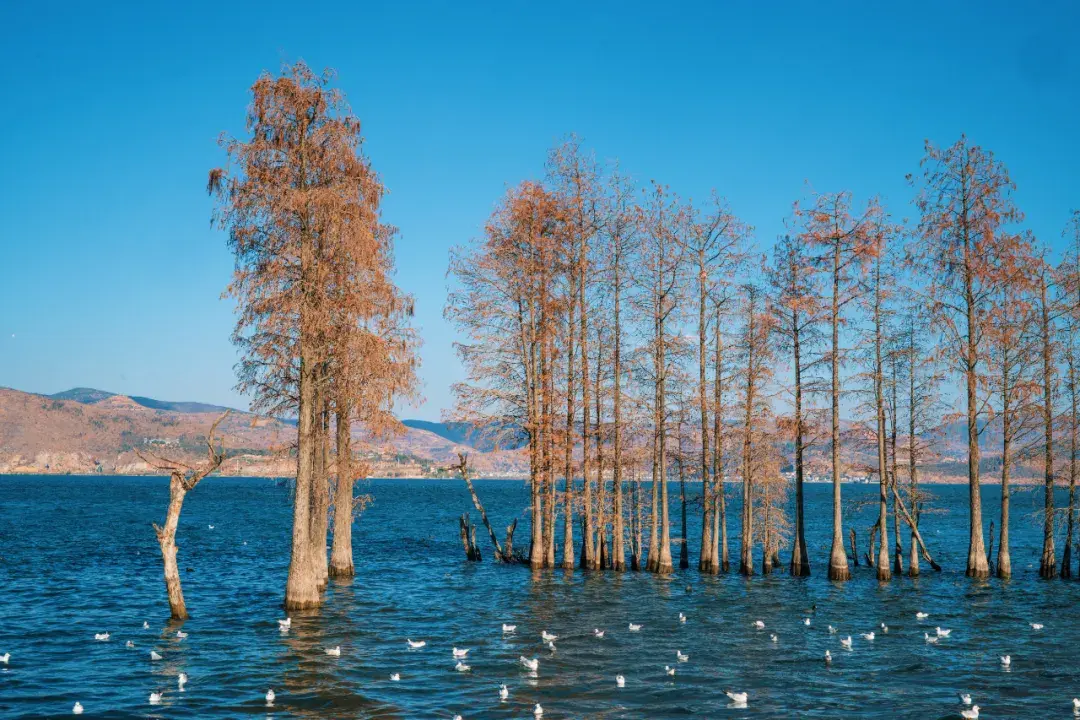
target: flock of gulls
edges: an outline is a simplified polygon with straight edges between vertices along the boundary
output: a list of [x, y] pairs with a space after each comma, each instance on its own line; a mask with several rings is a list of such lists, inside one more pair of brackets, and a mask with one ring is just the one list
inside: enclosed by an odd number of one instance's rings
[[[958, 693], [959, 715], [967, 720], [978, 720], [981, 710], [969, 693]], [[456, 672], [465, 673], [472, 671], [468, 662], [469, 648], [451, 647], [451, 654]], [[725, 689], [724, 693], [730, 701], [730, 708], [746, 708], [750, 700], [750, 692]], [[936, 644], [951, 637], [952, 630], [936, 626], [932, 633], [924, 631], [924, 641], [929, 644]], [[531, 677], [537, 677], [540, 669], [540, 658], [521, 655], [518, 661]], [[838, 636], [840, 649], [852, 653], [855, 648], [852, 636], [840, 637], [837, 628], [828, 624], [827, 634]], [[556, 650], [555, 641], [559, 639], [559, 635], [543, 630], [540, 636], [544, 644], [553, 654]], [[874, 642], [878, 633], [888, 634], [890, 628], [882, 622], [879, 628], [859, 635], [867, 643]], [[409, 650], [418, 651], [427, 647], [427, 641], [407, 638], [406, 643]], [[511, 692], [505, 683], [496, 688], [500, 702], [508, 702]], [[149, 705], [160, 705], [165, 691], [158, 690], [150, 693], [148, 699]], [[181, 671], [176, 678], [177, 692], [184, 692], [189, 677]], [[290, 632], [292, 617], [278, 620], [279, 631], [283, 634]], [[503, 637], [515, 635], [518, 625], [504, 623], [501, 627]], [[265, 694], [266, 707], [273, 708], [277, 697], [272, 687]], [[324, 648], [326, 656], [340, 657], [342, 653], [340, 646]], [[1002, 669], [1008, 671], [1012, 664], [1011, 655], [1004, 655], [999, 658]], [[622, 673], [614, 676], [615, 688], [626, 688], [626, 678]], [[94, 634], [94, 641], [109, 642], [112, 635], [107, 631]], [[689, 662], [690, 656], [676, 649], [676, 665]], [[79, 702], [74, 702], [71, 713], [77, 715], [82, 714], [86, 708]], [[628, 623], [628, 633], [638, 633], [643, 629], [643, 624]], [[830, 667], [834, 659], [831, 651], [826, 648], [823, 658], [826, 665]], [[0, 655], [0, 665], [8, 666], [11, 661], [11, 652]], [[543, 705], [536, 703], [532, 714], [539, 719], [544, 713]], [[595, 639], [603, 640], [606, 630], [596, 628], [591, 632]], [[750, 626], [757, 631], [763, 631], [767, 628], [763, 621], [757, 620]], [[1080, 715], [1080, 698], [1072, 698], [1072, 707], [1075, 714]], [[666, 676], [676, 676], [676, 667], [664, 665]], [[388, 678], [393, 682], [401, 682], [401, 673], [393, 671]], [[915, 617], [919, 622], [929, 620], [928, 613], [918, 612]], [[163, 657], [152, 649], [149, 654], [151, 661], [159, 661]], [[1038, 632], [1045, 627], [1040, 623], [1030, 623], [1031, 630]], [[179, 641], [187, 638], [189, 634], [178, 630], [175, 636]], [[687, 621], [686, 614], [679, 612], [677, 621], [684, 625]], [[813, 621], [807, 616], [801, 623], [806, 627], [811, 627]], [[772, 643], [779, 643], [779, 636], [773, 632], [770, 636]], [[135, 648], [134, 642], [129, 640], [124, 644], [128, 648]], [[150, 627], [149, 622], [144, 622], [142, 628], [147, 631]], [[453, 720], [463, 720], [462, 715], [455, 715]]]

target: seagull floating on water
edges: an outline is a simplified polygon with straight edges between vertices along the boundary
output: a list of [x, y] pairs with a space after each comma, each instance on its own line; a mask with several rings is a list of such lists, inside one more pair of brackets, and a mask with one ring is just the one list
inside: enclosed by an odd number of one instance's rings
[[596, 638], [602, 639], [605, 635], [605, 631], [598, 629], [594, 629], [593, 633]]
[[629, 623], [628, 630], [631, 632], [637, 632], [641, 630], [642, 626], [643, 625], [639, 624]]
[[541, 705], [537, 703], [534, 708], [533, 713], [535, 717], [539, 717], [543, 715], [543, 709]]
[[127, 648], [134, 648], [135, 646], [134, 642], [130, 640], [126, 641], [125, 646]]
[[499, 690], [499, 696], [501, 701], [506, 701], [509, 697], [509, 692], [508, 688], [505, 684], [501, 684]]
[[470, 650], [468, 649], [459, 649], [453, 646], [452, 651], [453, 657], [458, 659], [465, 658]]
[[1001, 664], [1005, 667], [1011, 666], [1011, 655], [1005, 655], [1000, 658]]
[[291, 617], [286, 617], [288, 618], [278, 620], [279, 629], [283, 632], [287, 632], [291, 627]]
[[512, 633], [516, 631], [516, 625], [507, 624], [503, 623], [502, 626], [502, 632], [505, 634]]
[[149, 696], [149, 703], [153, 705], [160, 704], [162, 699], [162, 693], [158, 692], [151, 692]]
[[150, 659], [153, 661], [157, 661], [162, 659], [162, 656], [156, 652], [152, 650], [150, 653]]
[[778, 643], [779, 639], [777, 635], [775, 634], [771, 634], [770, 637], [772, 642], [774, 643]]
[[273, 706], [276, 696], [272, 688], [267, 691], [265, 698], [267, 707]]
[[211, 524], [212, 525], [208, 525], [208, 529], [212, 530], [216, 527], [215, 526]]
[[109, 631], [104, 633], [96, 633], [94, 637], [95, 641], [108, 641], [110, 637]]
[[326, 655], [331, 656], [341, 656], [341, 651], [340, 646], [336, 646], [333, 648], [327, 648], [325, 651]]
[[828, 633], [831, 634], [835, 634], [837, 633], [837, 629], [829, 624], [828, 629]]
[[921, 611], [916, 613], [916, 618], [919, 619], [925, 619], [929, 617], [929, 614]]
[[936, 627], [936, 633], [938, 637], [947, 637], [951, 634], [952, 630], [950, 629], [944, 629], [940, 627]]
[[184, 639], [188, 637], [188, 633], [182, 632], [183, 631], [178, 631], [175, 636], [179, 639]]
[[968, 709], [960, 711], [961, 716], [967, 720], [978, 720], [980, 707], [976, 705]]
[[804, 618], [803, 624], [806, 626], [810, 626], [811, 625], [811, 621], [810, 618], [806, 617], [808, 618]]
[[390, 675], [390, 679], [391, 681], [396, 682], [400, 681], [400, 674], [396, 672]]
[[426, 646], [426, 641], [412, 641], [411, 639], [407, 639], [407, 643], [409, 647], [413, 649], [417, 649], [422, 648]]
[[460, 661], [455, 665], [455, 670], [459, 672], [469, 672], [472, 668], [470, 666]]
[[625, 679], [623, 675], [620, 674], [616, 676], [616, 681], [617, 687], [622, 688], [625, 686]]
[[832, 661], [832, 657], [830, 651], [826, 649], [825, 654], [825, 661], [826, 665], [830, 665]]
[[746, 704], [748, 697], [748, 692], [736, 692], [725, 690], [725, 695], [729, 698], [734, 702], [738, 704]]
[[539, 662], [537, 658], [530, 659], [520, 655], [519, 660], [520, 664], [534, 672], [538, 670]]
[[84, 710], [83, 706], [77, 701], [72, 708], [72, 713], [76, 715], [82, 714]]
[[177, 678], [178, 690], [182, 693], [184, 690], [184, 686], [188, 681], [188, 677], [186, 673], [180, 672]]
[[553, 642], [554, 641], [548, 641], [546, 644], [552, 653], [556, 653], [556, 648]]
[[765, 625], [763, 621], [760, 620], [756, 620], [753, 625], [756, 629], [760, 630], [765, 628]]
[[868, 641], [873, 641], [875, 638], [875, 633], [872, 631], [868, 633], [862, 633], [861, 636], [864, 639]]
[[0, 655], [0, 664], [8, 664], [10, 659], [10, 652]]
[[665, 665], [665, 671], [668, 676], [674, 676], [676, 673], [676, 669], [669, 666]]
[[887, 634], [888, 632], [888, 627], [885, 623], [881, 623], [880, 627], [881, 627], [883, 634]]
[[552, 642], [558, 638], [558, 636], [554, 634], [548, 633], [546, 630], [541, 632], [541, 636], [544, 641], [548, 642]]
[[1073, 698], [1072, 702], [1074, 710], [1080, 710], [1080, 698]]
[[958, 696], [962, 703], [969, 706], [972, 704], [972, 696], [967, 693], [960, 693]]
[[677, 649], [676, 654], [678, 662], [687, 662], [689, 659], [689, 655], [685, 654], [678, 650]]
[[842, 638], [840, 642], [842, 647], [848, 650], [852, 650], [852, 639], [850, 635], [846, 638]]
[[1031, 628], [1036, 631], [1044, 629], [1044, 625], [1040, 623], [1031, 623]]
[[679, 618], [679, 622], [685, 624], [686, 622], [686, 617], [684, 613], [680, 612], [678, 618]]

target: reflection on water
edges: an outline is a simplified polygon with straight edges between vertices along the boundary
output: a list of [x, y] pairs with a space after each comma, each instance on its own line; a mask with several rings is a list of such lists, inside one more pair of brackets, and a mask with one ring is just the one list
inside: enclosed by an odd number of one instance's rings
[[[178, 537], [185, 594], [193, 618], [179, 625], [168, 621], [159, 557], [150, 521], [158, 520], [168, 496], [165, 478], [2, 477], [0, 483], [0, 653], [12, 652], [10, 664], [0, 666], [0, 717], [68, 715], [76, 699], [86, 707], [85, 716], [194, 717], [529, 717], [540, 702], [547, 718], [768, 717], [959, 717], [958, 692], [970, 692], [987, 718], [1064, 716], [1079, 693], [1080, 625], [1072, 619], [1080, 584], [1036, 577], [1042, 532], [1031, 514], [1038, 509], [1038, 493], [1014, 494], [1013, 582], [974, 582], [964, 577], [967, 520], [965, 487], [935, 487], [941, 514], [926, 515], [924, 535], [946, 572], [879, 585], [864, 565], [847, 584], [833, 585], [822, 577], [829, 549], [830, 487], [808, 486], [808, 532], [813, 578], [702, 576], [692, 569], [662, 579], [643, 573], [540, 572], [463, 561], [456, 516], [472, 507], [466, 490], [455, 481], [374, 481], [370, 489], [376, 498], [355, 533], [358, 577], [330, 585], [322, 610], [294, 615], [290, 632], [278, 632], [291, 518], [286, 491], [268, 480], [213, 478], [188, 497]], [[494, 523], [505, 523], [528, 504], [522, 482], [477, 482]], [[451, 647], [468, 647], [471, 672], [456, 672]], [[851, 521], [863, 538], [876, 510], [867, 505]], [[983, 489], [986, 521], [997, 515], [998, 491]], [[877, 488], [846, 486], [844, 495], [853, 500], [872, 498]], [[540, 638], [542, 630], [559, 635], [554, 653]], [[954, 630], [936, 643], [926, 642], [937, 626]], [[731, 701], [724, 691], [748, 692], [746, 705]], [[540, 659], [535, 673], [519, 663], [520, 656]], [[738, 511], [729, 516], [732, 541], [738, 537]], [[405, 638], [428, 641], [423, 649], [409, 649]], [[190, 677], [183, 693], [176, 686], [181, 671]], [[150, 692], [163, 692], [161, 705], [149, 705]], [[94, 642], [93, 634], [109, 630], [110, 642]], [[269, 687], [278, 696], [270, 709], [264, 698]], [[515, 633], [502, 633], [502, 623], [517, 624]], [[852, 635], [851, 652], [839, 644]], [[324, 653], [340, 645], [340, 658]]]

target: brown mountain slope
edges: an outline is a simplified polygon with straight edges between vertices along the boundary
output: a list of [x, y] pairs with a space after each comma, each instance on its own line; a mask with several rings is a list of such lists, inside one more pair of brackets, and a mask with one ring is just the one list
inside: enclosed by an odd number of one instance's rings
[[[204, 435], [218, 415], [214, 412], [178, 412], [148, 408], [124, 396], [114, 395], [92, 403], [53, 399], [45, 396], [0, 388], [0, 473], [145, 473], [149, 470], [133, 451], [137, 448], [158, 452], [178, 459], [197, 460], [204, 451]], [[425, 475], [451, 463], [459, 450], [467, 451], [479, 472], [513, 475], [525, 468], [522, 453], [515, 451], [484, 453], [456, 444], [429, 431], [409, 428], [405, 434], [388, 440], [376, 440], [356, 435], [356, 452], [371, 463], [373, 475]], [[293, 474], [293, 462], [288, 456], [288, 448], [295, 440], [295, 428], [283, 422], [234, 411], [219, 429], [230, 455], [238, 455], [222, 469], [227, 474], [286, 476]]]

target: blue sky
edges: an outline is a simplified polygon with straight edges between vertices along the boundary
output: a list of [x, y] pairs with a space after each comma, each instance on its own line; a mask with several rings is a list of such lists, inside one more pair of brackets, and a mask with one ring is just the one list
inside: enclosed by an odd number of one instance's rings
[[0, 65], [5, 96], [0, 121], [0, 386], [49, 393], [80, 385], [171, 400], [199, 400], [247, 407], [233, 389], [232, 304], [219, 298], [233, 267], [221, 233], [210, 227], [205, 173], [224, 160], [215, 140], [220, 132], [242, 133], [248, 88], [260, 72], [297, 59], [338, 70], [338, 82], [365, 126], [366, 149], [390, 189], [385, 216], [400, 228], [398, 282], [417, 297], [427, 403], [403, 414], [435, 420], [450, 403], [449, 384], [461, 375], [452, 348], [454, 333], [442, 320], [447, 249], [476, 235], [506, 186], [540, 174], [546, 150], [569, 132], [577, 133], [601, 160], [617, 159], [638, 181], [660, 180], [684, 196], [703, 197], [716, 187], [769, 247], [792, 203], [813, 188], [882, 195], [898, 217], [913, 215], [905, 174], [918, 171], [924, 139], [947, 145], [964, 132], [1005, 161], [1019, 187], [1016, 198], [1036, 235], [1056, 246], [1070, 210], [1080, 204], [1080, 4], [993, 2], [905, 3], [696, 3], [342, 3], [317, 9], [299, 3], [42, 3], [13, 0], [0, 5]]

